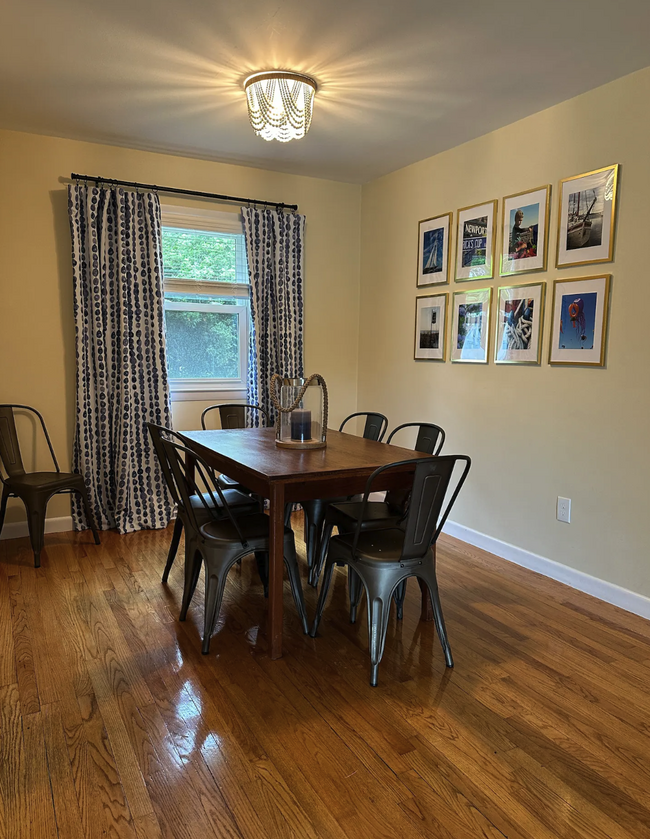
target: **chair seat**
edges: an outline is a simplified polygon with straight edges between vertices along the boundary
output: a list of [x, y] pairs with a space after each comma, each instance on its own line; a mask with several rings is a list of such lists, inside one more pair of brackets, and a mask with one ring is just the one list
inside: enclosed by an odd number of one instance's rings
[[[260, 510], [256, 501], [244, 493], [237, 490], [232, 489], [223, 491], [226, 502], [237, 516], [256, 513]], [[205, 504], [201, 501], [201, 496], [197, 494], [190, 497], [190, 499], [195, 516], [200, 524], [204, 524], [213, 520], [215, 505], [209, 493], [204, 493], [203, 497], [205, 501], [210, 509], [206, 508]], [[220, 516], [227, 516], [222, 504], [217, 494], [213, 493], [214, 499], [216, 503], [216, 513]]]
[[239, 482], [235, 480], [224, 474], [220, 474], [217, 480], [219, 485], [222, 489], [226, 489], [235, 488], [240, 486]]
[[[402, 562], [408, 564], [408, 560], [401, 559], [405, 535], [404, 531], [398, 528], [371, 530], [361, 533], [357, 542], [356, 555], [357, 560], [368, 561], [374, 563], [397, 563]], [[330, 541], [330, 554], [334, 560], [339, 556], [350, 558], [354, 538], [354, 534], [350, 533], [333, 537]]]
[[[262, 513], [256, 513], [249, 515], [237, 517], [237, 523], [244, 538], [248, 541], [263, 539], [268, 539], [270, 520], [268, 516]], [[218, 521], [211, 521], [200, 528], [202, 534], [210, 539], [233, 543], [239, 541], [239, 536], [232, 522], [228, 518]], [[285, 527], [285, 535], [292, 535], [291, 529]]]
[[13, 492], [17, 492], [21, 489], [32, 490], [53, 490], [69, 488], [74, 485], [83, 484], [83, 479], [81, 475], [74, 473], [52, 472], [32, 472], [21, 475], [12, 477], [6, 479], [6, 486]]
[[[328, 522], [340, 528], [354, 528], [361, 516], [363, 506], [362, 502], [352, 501], [342, 503], [332, 504], [328, 510], [327, 515]], [[373, 528], [381, 525], [388, 527], [395, 525], [400, 517], [387, 502], [368, 502], [363, 514], [362, 528]]]

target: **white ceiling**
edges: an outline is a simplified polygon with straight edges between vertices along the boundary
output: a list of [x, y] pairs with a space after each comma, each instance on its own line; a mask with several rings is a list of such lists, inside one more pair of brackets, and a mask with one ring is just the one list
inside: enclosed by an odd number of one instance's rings
[[[0, 127], [176, 153], [352, 182], [364, 182], [429, 156], [650, 64], [650, 1], [644, 0], [543, 0], [466, 0], [462, 3], [437, 0], [328, 0], [3, 0], [0, 15]], [[249, 72], [284, 67], [314, 76], [319, 84], [311, 130], [305, 139], [284, 144], [256, 138], [248, 122], [242, 83]]]

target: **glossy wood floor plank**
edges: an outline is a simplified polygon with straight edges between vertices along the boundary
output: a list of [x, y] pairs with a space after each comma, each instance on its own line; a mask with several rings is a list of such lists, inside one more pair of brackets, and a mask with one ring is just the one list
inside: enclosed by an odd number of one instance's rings
[[[125, 536], [105, 532], [97, 548], [86, 534], [47, 534], [42, 568], [34, 569], [27, 539], [0, 542], [0, 839], [206, 839], [365, 839], [369, 836], [450, 839], [650, 839], [650, 623], [444, 536], [438, 549], [440, 589], [456, 666], [447, 671], [433, 624], [420, 622], [420, 588], [410, 582], [402, 622], [392, 612], [378, 689], [369, 688], [365, 602], [355, 625], [349, 624], [345, 573], [337, 572], [318, 638], [302, 634], [286, 579], [284, 586], [284, 658], [271, 662], [264, 630], [268, 607], [253, 559], [232, 570], [209, 656], [200, 655], [204, 582], [199, 583], [186, 623], [176, 621], [182, 592], [182, 548], [167, 587], [160, 582], [172, 529]], [[300, 557], [304, 558], [299, 516], [294, 516]], [[308, 610], [313, 613], [316, 593], [305, 585]]]

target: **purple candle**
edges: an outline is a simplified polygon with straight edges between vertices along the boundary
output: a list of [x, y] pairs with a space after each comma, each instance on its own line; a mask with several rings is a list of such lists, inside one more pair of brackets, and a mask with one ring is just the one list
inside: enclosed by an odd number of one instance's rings
[[295, 409], [291, 414], [291, 440], [303, 442], [311, 439], [311, 411], [304, 409]]

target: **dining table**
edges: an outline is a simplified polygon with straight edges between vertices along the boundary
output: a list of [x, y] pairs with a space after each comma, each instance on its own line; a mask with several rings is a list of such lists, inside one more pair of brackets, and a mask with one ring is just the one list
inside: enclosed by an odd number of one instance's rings
[[[319, 449], [288, 449], [275, 446], [276, 432], [274, 428], [248, 428], [187, 431], [179, 433], [188, 448], [202, 457], [210, 467], [228, 476], [270, 502], [269, 593], [267, 640], [271, 660], [282, 656], [283, 598], [283, 548], [286, 504], [313, 499], [356, 495], [363, 492], [368, 478], [377, 467], [403, 460], [412, 460], [430, 455], [328, 429], [326, 447]], [[412, 481], [413, 465], [381, 473], [372, 490], [387, 490], [409, 487]], [[421, 583], [422, 597], [422, 620], [432, 620], [432, 611], [426, 587]]]

